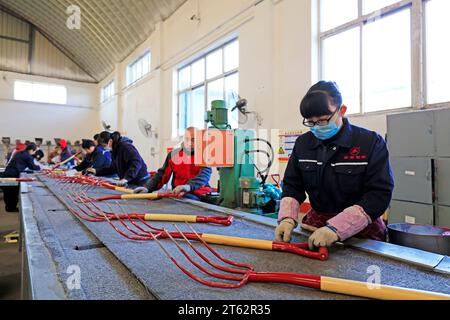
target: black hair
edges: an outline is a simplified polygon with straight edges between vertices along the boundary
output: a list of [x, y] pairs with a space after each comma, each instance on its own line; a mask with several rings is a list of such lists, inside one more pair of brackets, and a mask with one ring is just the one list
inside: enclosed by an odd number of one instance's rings
[[110, 137], [111, 138], [113, 142], [112, 143], [112, 149], [115, 149], [120, 141], [121, 141], [121, 137], [122, 139], [120, 132], [119, 132], [115, 131], [117, 132], [112, 133]]
[[100, 134], [96, 134], [93, 136], [93, 140], [95, 141], [99, 141], [98, 140], [100, 136]]
[[92, 147], [95, 147], [95, 145], [93, 141], [91, 140], [87, 140], [83, 139], [82, 142], [82, 148], [84, 149], [88, 149]]
[[100, 133], [98, 138], [97, 141], [100, 144], [108, 144], [108, 143], [111, 138], [111, 134], [107, 131], [104, 131]]
[[34, 143], [29, 143], [26, 147], [26, 149], [24, 150], [29, 151], [36, 151], [37, 147], [38, 146]]
[[44, 156], [44, 152], [41, 150], [37, 150], [35, 154], [33, 156], [36, 160], [40, 161]]
[[319, 117], [327, 115], [331, 115], [332, 113], [329, 109], [330, 105], [340, 108], [343, 102], [342, 97], [337, 84], [333, 82], [320, 81], [309, 89], [309, 90], [303, 99], [300, 106], [300, 112], [303, 117], [307, 119], [314, 117]]

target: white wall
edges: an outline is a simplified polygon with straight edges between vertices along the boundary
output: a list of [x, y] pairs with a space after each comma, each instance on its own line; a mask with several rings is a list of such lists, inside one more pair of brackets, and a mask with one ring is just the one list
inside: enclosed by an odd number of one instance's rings
[[[96, 85], [70, 81], [6, 72], [0, 72], [0, 136], [5, 137], [11, 137], [13, 141], [17, 139], [34, 141], [34, 138], [42, 138], [53, 142], [53, 138], [64, 138], [73, 142], [82, 138], [90, 138], [99, 129], [98, 114], [98, 91]], [[23, 80], [66, 85], [67, 89], [68, 99], [67, 105], [58, 105], [20, 101], [14, 100], [14, 80]]]
[[[168, 19], [158, 25], [151, 37], [125, 60], [117, 66], [112, 76], [99, 85], [99, 89], [113, 77], [117, 80], [118, 89], [124, 87], [124, 77], [127, 65], [149, 48], [152, 53], [152, 74], [131, 88], [120, 90], [116, 98], [100, 108], [100, 116], [113, 121], [114, 125], [135, 141], [151, 169], [156, 169], [164, 161], [166, 148], [173, 146], [178, 142], [175, 132], [176, 101], [174, 97], [174, 71], [183, 63], [234, 36], [238, 36], [240, 44], [240, 95], [248, 99], [250, 109], [259, 113], [263, 120], [260, 128], [253, 117], [242, 127], [259, 129], [306, 130], [301, 124], [299, 105], [302, 98], [311, 85], [317, 81], [317, 37], [316, 0], [265, 0], [255, 6], [256, 0], [189, 0]], [[383, 135], [386, 131], [386, 115], [374, 115], [362, 117], [351, 117], [352, 122], [376, 131]], [[141, 135], [137, 127], [138, 118], [146, 118], [158, 129], [159, 139], [149, 140]], [[149, 156], [150, 147], [156, 147], [159, 153], [154, 157]], [[200, 16], [200, 21], [189, 19], [194, 15]], [[113, 116], [117, 109], [120, 114]]]

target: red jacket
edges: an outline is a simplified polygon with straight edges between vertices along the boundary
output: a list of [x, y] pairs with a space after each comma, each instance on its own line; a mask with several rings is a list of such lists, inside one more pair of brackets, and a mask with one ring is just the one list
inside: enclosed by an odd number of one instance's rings
[[180, 149], [176, 149], [169, 153], [162, 168], [159, 169], [154, 177], [149, 182], [147, 187], [150, 193], [159, 190], [166, 184], [167, 184], [172, 176], [173, 174], [172, 184], [172, 188], [182, 185], [189, 185], [191, 188], [191, 193], [197, 196], [201, 196], [213, 191], [209, 185], [209, 182], [212, 171], [210, 167], [201, 167], [194, 164], [194, 154], [185, 154], [184, 150], [181, 147]]

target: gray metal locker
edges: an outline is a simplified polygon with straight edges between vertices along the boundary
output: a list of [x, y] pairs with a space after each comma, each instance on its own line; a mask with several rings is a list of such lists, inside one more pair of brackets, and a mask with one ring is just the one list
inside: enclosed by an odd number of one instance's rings
[[450, 228], [450, 207], [444, 206], [439, 206], [436, 218], [436, 225], [441, 227]]
[[428, 158], [393, 158], [391, 162], [395, 182], [395, 186], [393, 194], [393, 199], [398, 200], [417, 202], [428, 204], [433, 204], [432, 191], [432, 161]]
[[437, 188], [437, 202], [439, 205], [450, 206], [450, 158], [448, 159], [441, 158], [436, 160], [437, 172], [436, 176]]
[[429, 205], [417, 203], [408, 202], [392, 200], [390, 208], [389, 213], [388, 223], [401, 223], [424, 224], [433, 225], [434, 223], [433, 205]]
[[434, 114], [430, 111], [421, 111], [419, 112], [415, 112], [390, 115], [387, 117], [388, 135], [387, 140], [391, 157], [420, 157], [435, 156], [434, 132]]
[[436, 130], [436, 151], [438, 157], [450, 157], [450, 109], [444, 109], [435, 111]]

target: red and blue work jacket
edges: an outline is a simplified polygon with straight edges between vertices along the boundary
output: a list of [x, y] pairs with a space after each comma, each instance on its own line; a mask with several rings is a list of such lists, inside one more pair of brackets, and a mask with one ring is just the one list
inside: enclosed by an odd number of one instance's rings
[[172, 188], [182, 185], [189, 185], [191, 188], [191, 194], [195, 195], [200, 197], [212, 191], [209, 182], [212, 173], [212, 169], [209, 167], [201, 167], [195, 164], [194, 159], [194, 153], [186, 153], [182, 148], [178, 148], [169, 153], [162, 168], [159, 169], [155, 175], [148, 183], [147, 187], [150, 193], [161, 189], [164, 185], [168, 183], [172, 176]]

